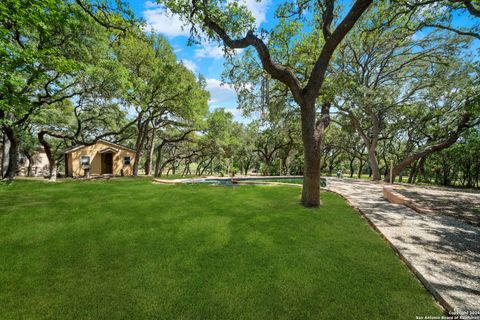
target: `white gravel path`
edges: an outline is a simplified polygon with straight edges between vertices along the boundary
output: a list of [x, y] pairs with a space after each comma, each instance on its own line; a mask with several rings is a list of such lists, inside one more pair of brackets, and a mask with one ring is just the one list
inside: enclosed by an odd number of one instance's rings
[[342, 195], [367, 218], [374, 227], [386, 238], [425, 285], [449, 311], [480, 311], [480, 228], [465, 223], [452, 217], [420, 214], [403, 205], [391, 204], [383, 199], [382, 185], [366, 181], [331, 178], [327, 178], [328, 183], [327, 189]]

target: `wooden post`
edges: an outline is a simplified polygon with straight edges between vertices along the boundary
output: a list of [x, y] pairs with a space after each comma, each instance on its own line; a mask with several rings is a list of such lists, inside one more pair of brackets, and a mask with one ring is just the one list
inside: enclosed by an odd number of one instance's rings
[[390, 163], [390, 182], [392, 185], [393, 181], [393, 160], [391, 160]]

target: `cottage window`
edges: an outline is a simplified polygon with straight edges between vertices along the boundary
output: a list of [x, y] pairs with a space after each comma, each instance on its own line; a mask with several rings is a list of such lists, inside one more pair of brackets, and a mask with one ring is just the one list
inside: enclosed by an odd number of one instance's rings
[[90, 156], [81, 156], [80, 160], [80, 164], [83, 166], [88, 166], [90, 163]]
[[125, 156], [123, 160], [125, 166], [126, 165], [130, 165], [131, 160], [130, 156]]

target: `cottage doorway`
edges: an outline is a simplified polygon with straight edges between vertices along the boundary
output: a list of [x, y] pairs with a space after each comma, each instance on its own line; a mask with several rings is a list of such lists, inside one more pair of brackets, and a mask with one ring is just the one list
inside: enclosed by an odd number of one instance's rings
[[113, 174], [113, 153], [107, 152], [109, 153], [102, 153], [101, 156], [101, 174]]

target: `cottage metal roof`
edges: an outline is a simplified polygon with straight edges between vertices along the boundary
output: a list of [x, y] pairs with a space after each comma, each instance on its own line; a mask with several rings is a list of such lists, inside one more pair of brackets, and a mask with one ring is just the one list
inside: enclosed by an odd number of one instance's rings
[[[65, 154], [70, 153], [77, 150], [93, 145], [99, 142], [104, 142], [102, 143], [108, 144], [112, 146], [118, 147], [122, 149], [126, 149], [136, 153], [136, 150], [133, 149], [122, 145], [105, 140], [101, 139], [99, 139], [96, 143], [92, 144], [88, 144], [74, 146], [65, 150], [64, 153]], [[109, 149], [114, 150], [110, 152], [115, 152], [119, 151], [113, 148], [108, 148], [101, 150], [100, 153], [109, 152], [103, 150]]]

